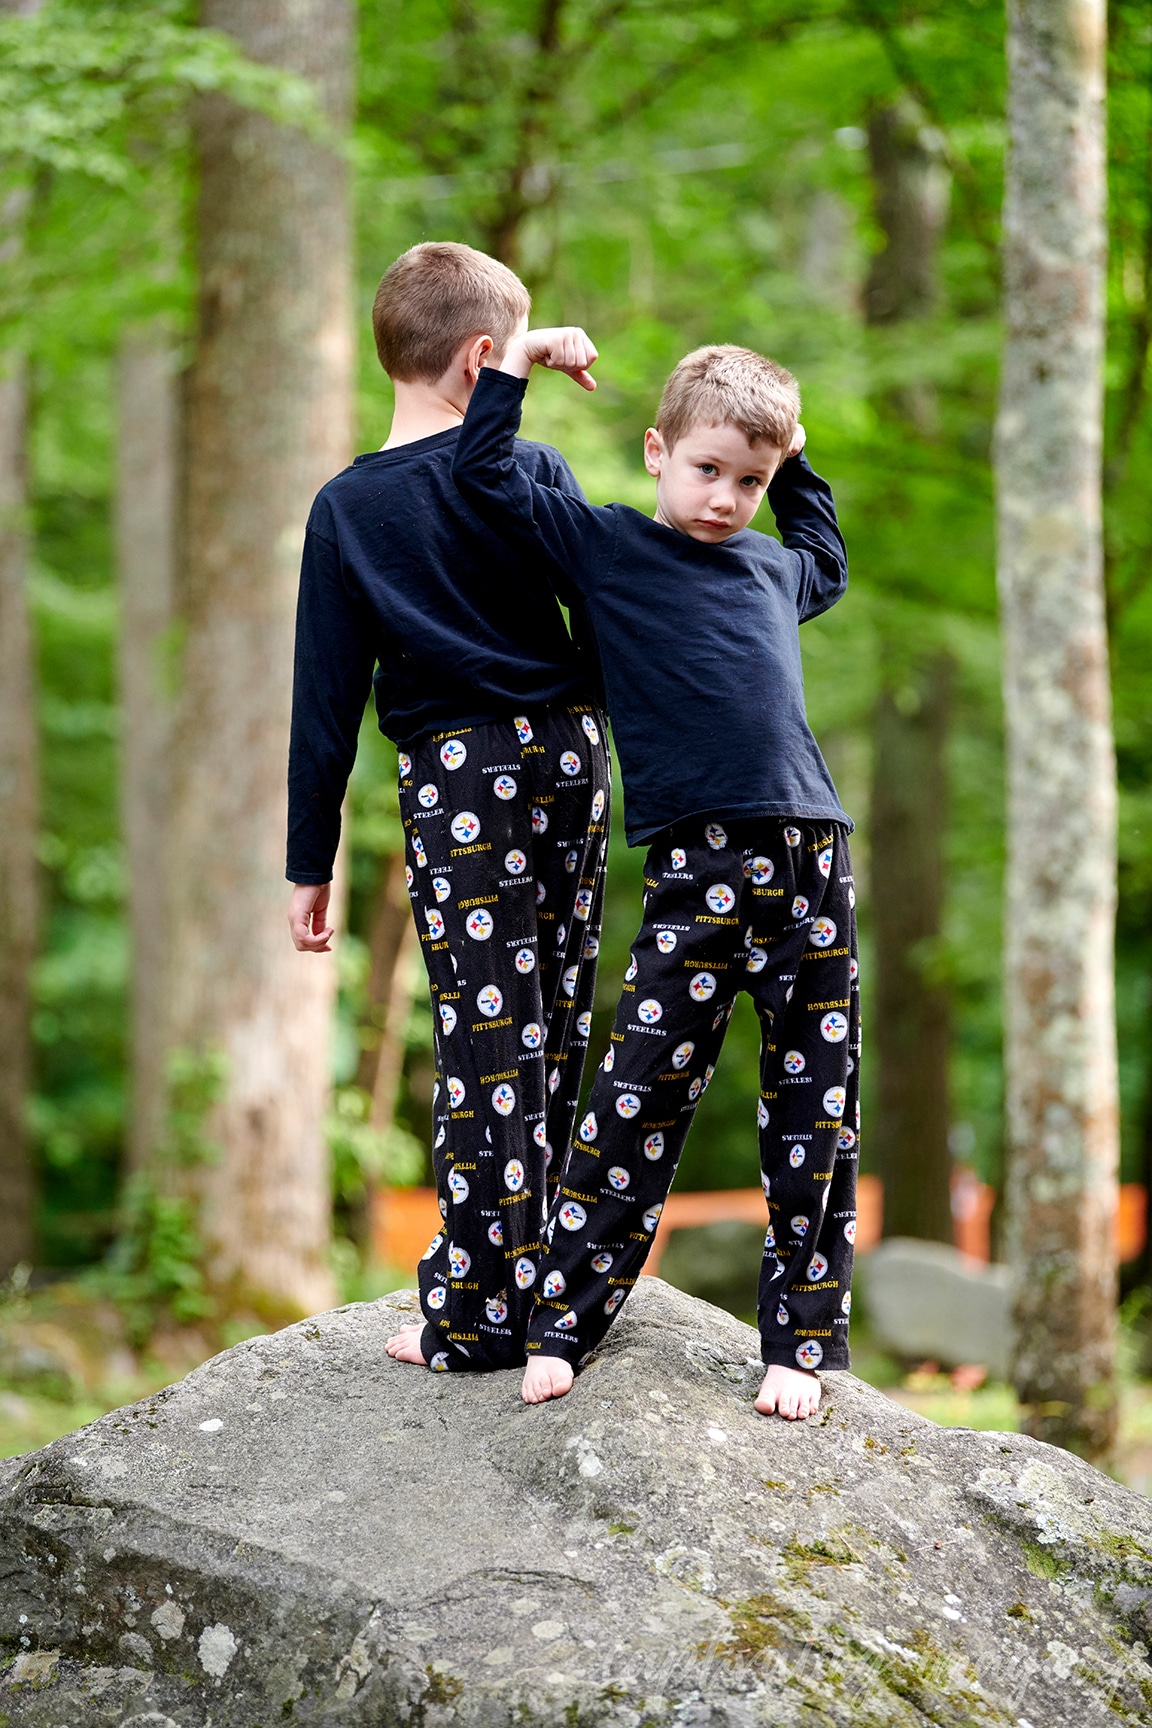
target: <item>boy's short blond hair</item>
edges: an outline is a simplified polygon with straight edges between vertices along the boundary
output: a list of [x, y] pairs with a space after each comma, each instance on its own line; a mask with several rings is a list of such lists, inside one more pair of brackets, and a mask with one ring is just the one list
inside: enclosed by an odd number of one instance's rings
[[685, 356], [670, 375], [661, 398], [656, 425], [668, 451], [694, 426], [735, 425], [753, 446], [764, 442], [787, 453], [794, 437], [801, 406], [797, 381], [786, 369], [759, 353], [733, 344], [702, 347]]
[[435, 382], [445, 374], [462, 342], [482, 334], [492, 337], [495, 357], [500, 359], [518, 323], [530, 312], [530, 296], [518, 277], [502, 263], [466, 245], [448, 242], [425, 242], [412, 247], [392, 264], [379, 284], [373, 307], [373, 328], [380, 364], [392, 378], [407, 382]]

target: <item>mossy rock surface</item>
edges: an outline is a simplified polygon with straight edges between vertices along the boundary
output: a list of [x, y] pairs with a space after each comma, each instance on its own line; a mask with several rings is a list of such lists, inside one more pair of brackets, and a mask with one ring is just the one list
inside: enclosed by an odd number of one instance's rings
[[1152, 1722], [1152, 1505], [1076, 1459], [1020, 1436], [938, 1429], [847, 1374], [825, 1376], [822, 1413], [804, 1426], [762, 1419], [751, 1406], [759, 1378], [756, 1334], [723, 1312], [647, 1278], [567, 1400], [530, 1410], [518, 1400], [518, 1375], [437, 1377], [390, 1361], [383, 1340], [413, 1309], [410, 1295], [348, 1308], [228, 1350], [175, 1386], [0, 1469], [0, 1721], [37, 1728], [278, 1728], [282, 1723], [471, 1728], [726, 1728], [1007, 1724], [1046, 1728]]

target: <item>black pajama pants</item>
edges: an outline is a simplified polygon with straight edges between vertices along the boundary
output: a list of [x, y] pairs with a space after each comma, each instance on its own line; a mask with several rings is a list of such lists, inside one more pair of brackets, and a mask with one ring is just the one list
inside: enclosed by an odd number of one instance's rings
[[436, 1064], [433, 1110], [433, 1161], [442, 1225], [418, 1268], [425, 1358], [435, 1370], [503, 1368], [523, 1364], [543, 1227], [577, 1109], [594, 992], [607, 844], [610, 771], [604, 717], [587, 706], [572, 706], [428, 736], [401, 754], [399, 798], [413, 911], [431, 986]]
[[756, 1112], [768, 1227], [759, 1286], [758, 1321], [765, 1364], [846, 1369], [858, 1154], [859, 1004], [853, 881], [845, 826], [799, 818], [716, 821], [703, 817], [678, 824], [660, 837], [646, 856], [644, 920], [632, 952], [607, 1056], [595, 1078], [587, 1110], [573, 1138], [546, 1228], [527, 1349], [580, 1364], [602, 1338], [642, 1269], [700, 1097], [711, 1079], [738, 990], [749, 991], [762, 1023], [761, 1088]]

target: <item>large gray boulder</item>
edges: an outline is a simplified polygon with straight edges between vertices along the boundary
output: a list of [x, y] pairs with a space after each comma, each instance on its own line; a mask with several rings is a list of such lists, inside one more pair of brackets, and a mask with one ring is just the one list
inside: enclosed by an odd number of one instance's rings
[[939, 1429], [846, 1374], [826, 1376], [822, 1414], [804, 1426], [759, 1417], [750, 1403], [759, 1379], [755, 1334], [736, 1320], [655, 1280], [642, 1280], [602, 1351], [565, 1401], [530, 1409], [519, 1401], [517, 1375], [436, 1377], [386, 1358], [383, 1339], [414, 1307], [410, 1296], [347, 1308], [229, 1350], [166, 1391], [0, 1468], [0, 1632], [8, 1654], [0, 1685], [0, 1721], [24, 1728], [277, 1728], [282, 1724], [601, 1728], [750, 1724], [1099, 1726], [1152, 1721], [1152, 1506], [1078, 1460], [1022, 1436]]
[[1006, 1265], [987, 1265], [943, 1243], [896, 1237], [887, 1239], [857, 1261], [855, 1281], [873, 1334], [880, 1346], [905, 1359], [932, 1360], [947, 1368], [965, 1364], [983, 1364], [994, 1378], [1007, 1379], [1012, 1359], [1011, 1274]]

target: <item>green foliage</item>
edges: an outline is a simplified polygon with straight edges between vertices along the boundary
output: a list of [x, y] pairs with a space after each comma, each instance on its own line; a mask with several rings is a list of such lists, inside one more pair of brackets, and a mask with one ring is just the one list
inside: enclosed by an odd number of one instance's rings
[[425, 1153], [420, 1140], [407, 1129], [395, 1123], [386, 1131], [375, 1130], [370, 1123], [371, 1097], [357, 1086], [337, 1087], [325, 1124], [325, 1134], [332, 1160], [334, 1193], [345, 1205], [363, 1202], [369, 1184], [387, 1183], [392, 1186], [409, 1186], [419, 1181], [424, 1171]]
[[224, 1096], [229, 1070], [228, 1058], [222, 1050], [214, 1049], [196, 1051], [182, 1048], [169, 1052], [166, 1074], [167, 1098], [163, 1140], [155, 1152], [158, 1165], [186, 1171], [204, 1165], [217, 1163], [222, 1155], [220, 1147], [204, 1130], [212, 1106]]
[[117, 1304], [132, 1341], [140, 1346], [149, 1339], [161, 1314], [167, 1313], [180, 1325], [208, 1318], [216, 1308], [206, 1289], [203, 1267], [203, 1250], [195, 1219], [195, 1207], [188, 1198], [160, 1193], [153, 1178], [137, 1174], [125, 1186], [122, 1228], [105, 1263], [88, 1275], [93, 1288]]

